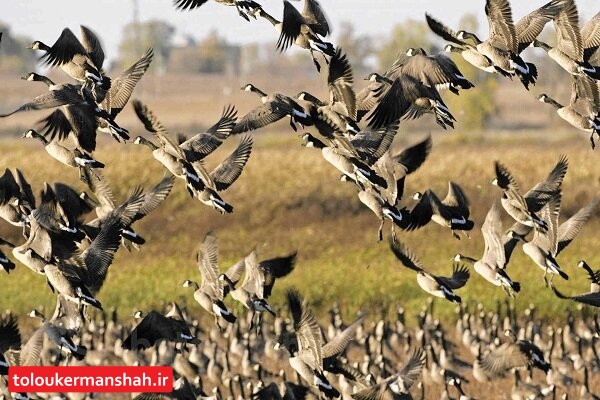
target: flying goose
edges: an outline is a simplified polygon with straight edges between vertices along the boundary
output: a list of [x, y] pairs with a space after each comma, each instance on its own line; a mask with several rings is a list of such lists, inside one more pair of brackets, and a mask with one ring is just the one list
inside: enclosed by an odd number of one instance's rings
[[[568, 165], [568, 160], [565, 155], [561, 155], [557, 163], [544, 180], [539, 182], [526, 192], [523, 196], [529, 210], [535, 213], [539, 211], [548, 202], [550, 198], [561, 190], [562, 183], [567, 171]], [[503, 236], [503, 241], [506, 259], [507, 264], [518, 241], [518, 237], [509, 237], [508, 233], [512, 231], [517, 236], [527, 236], [533, 228], [516, 221]]]
[[395, 256], [404, 266], [417, 272], [417, 281], [420, 287], [426, 292], [434, 296], [446, 299], [452, 302], [461, 303], [461, 298], [452, 291], [458, 289], [464, 286], [468, 280], [470, 275], [467, 268], [463, 266], [454, 266], [452, 276], [448, 277], [438, 276], [427, 272], [421, 263], [411, 250], [406, 247], [403, 243], [391, 241], [390, 247]]
[[262, 104], [254, 108], [239, 120], [233, 128], [231, 134], [237, 134], [252, 130], [258, 129], [278, 121], [286, 116], [290, 116], [290, 125], [294, 131], [297, 131], [296, 122], [300, 122], [303, 126], [312, 124], [304, 109], [291, 97], [277, 93], [268, 94], [249, 83], [242, 87], [242, 90], [255, 93], [260, 97]]
[[535, 39], [532, 43], [532, 46], [541, 48], [547, 52], [548, 56], [556, 62], [565, 70], [572, 75], [584, 75], [596, 80], [600, 79], [600, 67], [591, 65], [584, 57], [584, 47], [581, 31], [579, 25], [579, 20], [578, 11], [574, 0], [564, 0], [562, 8], [558, 14], [554, 19], [554, 24], [557, 36], [557, 45], [553, 48], [541, 41]]
[[428, 55], [423, 48], [408, 48], [402, 56], [397, 59], [384, 75], [392, 79], [401, 74], [406, 74], [418, 79], [422, 84], [435, 87], [436, 90], [449, 89], [453, 94], [458, 94], [460, 89], [466, 90], [475, 86], [465, 78], [456, 65], [451, 59], [441, 54], [433, 55]]
[[314, 314], [298, 292], [291, 288], [287, 293], [288, 306], [289, 306], [293, 321], [293, 332], [286, 331], [281, 334], [278, 339], [278, 344], [286, 349], [290, 353], [289, 362], [291, 367], [309, 384], [317, 387], [320, 393], [322, 393], [328, 398], [339, 398], [340, 394], [338, 390], [331, 385], [323, 373], [323, 340], [320, 328]]
[[145, 349], [155, 346], [158, 342], [163, 340], [171, 342], [180, 343], [198, 344], [201, 341], [192, 335], [187, 323], [183, 320], [174, 318], [171, 312], [165, 315], [153, 310], [146, 314], [136, 310], [134, 317], [142, 319], [122, 342], [121, 347], [128, 350], [137, 349]]
[[[576, 236], [587, 221], [591, 216], [598, 203], [598, 199], [594, 199], [588, 204], [560, 225], [558, 225], [558, 217], [560, 206], [560, 193], [552, 198], [542, 210], [544, 217], [549, 223], [549, 227], [548, 232], [542, 232], [536, 231], [532, 241], [523, 244], [523, 250], [540, 268], [544, 269], [545, 273], [560, 274], [564, 279], [568, 279], [567, 274], [562, 271], [558, 265], [556, 257]], [[509, 232], [509, 235], [515, 237], [519, 240], [526, 241], [523, 237], [513, 233]], [[549, 284], [552, 284], [553, 274], [551, 276]]]
[[506, 329], [504, 333], [510, 340], [480, 356], [480, 361], [482, 369], [492, 378], [497, 378], [502, 377], [513, 368], [526, 368], [535, 367], [547, 373], [551, 367], [549, 363], [544, 359], [544, 355], [540, 348], [530, 341], [526, 340], [518, 340], [515, 334], [510, 329]]
[[356, 400], [398, 399], [412, 399], [409, 390], [419, 379], [422, 373], [423, 368], [425, 364], [426, 356], [425, 352], [421, 349], [415, 349], [411, 357], [403, 369], [378, 383], [368, 388], [360, 390], [350, 396]]
[[[228, 6], [235, 6], [240, 16], [249, 21], [249, 15], [255, 17], [256, 12], [262, 9], [261, 5], [256, 2], [252, 0], [214, 0], [218, 3]], [[174, 4], [178, 10], [192, 10], [198, 8], [204, 4], [209, 0], [174, 0]]]
[[85, 170], [91, 168], [104, 168], [105, 164], [93, 158], [94, 157], [83, 150], [76, 147], [70, 148], [65, 145], [53, 140], [49, 141], [42, 135], [32, 129], [30, 129], [21, 136], [24, 138], [30, 138], [38, 140], [43, 144], [46, 151], [50, 156], [65, 165], [79, 169], [80, 177], [83, 180], [86, 173]]
[[[578, 79], [578, 77], [573, 77], [573, 83], [570, 104], [563, 105], [544, 93], [538, 96], [539, 101], [549, 104], [555, 108], [557, 114], [564, 120], [576, 128], [583, 131], [590, 133], [590, 140], [592, 149], [595, 149], [594, 133], [600, 137], [600, 115], [596, 109], [600, 104], [598, 93], [598, 87], [592, 84], [585, 79]], [[581, 98], [586, 103], [583, 107], [588, 109], [581, 111], [577, 106]], [[586, 86], [590, 90], [590, 94], [586, 93]], [[594, 107], [590, 111], [590, 103]]]
[[[64, 351], [80, 361], [84, 359], [88, 349], [84, 346], [79, 344], [75, 344], [72, 339], [75, 333], [73, 330], [70, 330], [55, 324], [52, 320], [47, 320], [43, 314], [36, 310], [32, 310], [28, 315], [33, 318], [39, 318], [42, 322], [42, 326], [32, 335], [44, 335], [50, 339], [53, 343], [59, 347], [60, 351]], [[41, 342], [35, 343], [32, 344], [39, 344], [39, 352], [41, 349]], [[36, 342], [39, 340], [43, 340], [43, 338], [36, 338]], [[33, 348], [31, 351], [35, 351]]]
[[519, 192], [519, 187], [515, 179], [507, 168], [497, 160], [494, 164], [496, 177], [490, 182], [503, 190], [501, 199], [501, 203], [506, 212], [518, 222], [524, 225], [540, 230], [544, 231], [548, 229], [547, 223], [541, 219], [534, 213], [529, 210], [526, 202], [523, 197]]
[[423, 84], [417, 79], [404, 73], [400, 73], [393, 79], [383, 76], [377, 73], [371, 73], [366, 79], [384, 85], [381, 89], [374, 88], [369, 90], [376, 90], [377, 104], [367, 117], [368, 125], [374, 128], [379, 128], [402, 118], [416, 119], [426, 113], [433, 113], [436, 119], [436, 123], [446, 130], [448, 126], [453, 127], [455, 119], [435, 88]]
[[550, 11], [547, 15], [538, 16], [532, 20], [526, 20], [531, 17], [530, 13], [520, 26], [526, 30], [517, 33], [512, 16], [512, 11], [508, 0], [486, 0], [485, 11], [489, 26], [489, 38], [483, 42], [475, 34], [462, 30], [457, 33], [457, 38], [463, 40], [472, 40], [475, 44], [477, 51], [490, 59], [495, 67], [511, 75], [517, 75], [527, 90], [530, 84], [534, 85], [537, 77], [537, 69], [534, 64], [525, 62], [519, 55], [523, 48], [518, 47], [521, 41], [528, 43], [540, 34], [545, 25], [555, 14], [558, 10], [558, 6], [551, 4]]
[[[130, 244], [137, 249], [145, 243], [145, 239], [132, 229], [132, 224], [141, 219], [159, 207], [170, 193], [173, 186], [175, 178], [172, 174], [167, 174], [160, 182], [151, 189], [143, 194], [143, 201], [141, 206], [128, 225], [124, 226], [121, 234], [122, 238], [122, 242], [128, 250]], [[104, 178], [100, 174], [99, 179], [88, 179], [88, 186], [94, 194], [96, 199], [91, 199], [86, 192], [82, 192], [78, 197], [93, 204], [97, 218], [87, 223], [86, 226], [100, 227], [112, 214], [117, 207], [112, 191]]]
[[199, 247], [197, 254], [197, 265], [201, 275], [202, 281], [200, 287], [196, 282], [189, 280], [184, 281], [182, 287], [192, 287], [195, 289], [194, 294], [194, 298], [200, 305], [204, 309], [214, 316], [216, 325], [220, 328], [218, 317], [221, 317], [230, 323], [235, 322], [237, 318], [229, 311], [223, 302], [224, 295], [223, 280], [219, 279], [220, 272], [218, 266], [218, 251], [216, 235], [211, 231], [206, 234]]
[[267, 13], [261, 8], [256, 11], [256, 15], [263, 17], [271, 23], [280, 34], [276, 46], [279, 51], [283, 52], [293, 44], [295, 44], [301, 48], [309, 50], [314, 63], [318, 71], [320, 71], [320, 65], [315, 56], [314, 51], [318, 52], [324, 55], [333, 56], [335, 51], [334, 46], [330, 43], [322, 39], [330, 33], [329, 24], [325, 15], [318, 1], [316, 0], [305, 0], [303, 12], [301, 13], [286, 0], [284, 0], [283, 21], [279, 21]]
[[[551, 285], [554, 275], [559, 275], [564, 279], [569, 279], [568, 275], [561, 269], [556, 259], [558, 252], [558, 220], [561, 202], [561, 192], [554, 195], [546, 204], [539, 213], [541, 219], [546, 223], [548, 227], [545, 231], [535, 230], [534, 235], [532, 240], [523, 244], [523, 252], [527, 255], [534, 261], [534, 263], [544, 270], [544, 280], [546, 286]], [[550, 273], [550, 281], [547, 280], [547, 273]], [[512, 236], [510, 232], [508, 236]]]
[[474, 222], [469, 219], [470, 213], [468, 200], [461, 187], [454, 182], [449, 181], [448, 186], [448, 193], [444, 199], [440, 200], [434, 192], [430, 189], [423, 193], [418, 192], [412, 197], [417, 200], [424, 198], [429, 202], [431, 209], [431, 220], [442, 226], [450, 228], [453, 236], [458, 239], [461, 237], [454, 231], [458, 230], [464, 232], [472, 230], [474, 226]]
[[329, 63], [327, 79], [329, 95], [329, 101], [325, 102], [304, 91], [299, 93], [296, 97], [301, 101], [307, 103], [308, 114], [321, 135], [331, 140], [343, 137], [352, 136], [358, 133], [360, 129], [356, 123], [357, 116], [356, 101], [356, 95], [353, 88], [354, 79], [351, 67], [346, 55], [342, 51], [338, 46]]
[[137, 115], [147, 130], [153, 134], [155, 138], [159, 141], [158, 145], [140, 136], [136, 137], [133, 143], [145, 145], [152, 150], [153, 157], [167, 168], [172, 174], [181, 179], [185, 180], [189, 193], [193, 196], [194, 190], [201, 191], [205, 188], [198, 173], [187, 159], [182, 149], [169, 135], [167, 131], [146, 105], [138, 100], [133, 100], [132, 104]]
[[521, 287], [520, 283], [512, 280], [505, 271], [506, 261], [504, 250], [501, 240], [502, 228], [499, 202], [496, 200], [491, 206], [481, 227], [482, 234], [484, 239], [485, 245], [484, 251], [482, 257], [478, 260], [459, 254], [455, 255], [455, 261], [460, 262], [471, 262], [474, 266], [474, 270], [489, 282], [496, 286], [501, 286], [505, 293], [512, 297], [519, 292]]
[[78, 39], [69, 28], [64, 28], [61, 34], [51, 47], [40, 41], [35, 41], [28, 47], [32, 49], [46, 52], [41, 58], [44, 64], [50, 66], [60, 66], [62, 70], [74, 79], [83, 82], [89, 79], [96, 83], [106, 83], [110, 84], [110, 80], [105, 78], [101, 71], [105, 56], [99, 39], [95, 33], [85, 26], [81, 25], [81, 40]]
[[303, 133], [302, 138], [306, 147], [313, 147], [321, 150], [323, 158], [345, 175], [357, 184], [359, 188], [363, 189], [371, 186], [376, 185], [383, 189], [387, 188], [387, 182], [374, 171], [371, 167], [355, 157], [347, 155], [338, 149], [326, 145], [321, 141], [309, 133]]

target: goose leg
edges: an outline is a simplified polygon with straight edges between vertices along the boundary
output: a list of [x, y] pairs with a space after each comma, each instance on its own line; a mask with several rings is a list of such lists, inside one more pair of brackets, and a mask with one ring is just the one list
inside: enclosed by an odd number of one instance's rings
[[378, 230], [378, 242], [383, 240], [383, 233], [382, 233], [384, 222], [383, 218], [382, 217]]
[[[592, 134], [590, 136], [590, 140], [592, 149], [595, 149], [594, 132], [592, 132]], [[600, 138], [600, 135], [599, 136]]]
[[311, 47], [311, 49], [309, 49], [311, 56], [313, 60], [314, 65], [315, 65], [318, 72], [320, 72], [321, 68], [319, 63], [316, 58], [314, 52]]

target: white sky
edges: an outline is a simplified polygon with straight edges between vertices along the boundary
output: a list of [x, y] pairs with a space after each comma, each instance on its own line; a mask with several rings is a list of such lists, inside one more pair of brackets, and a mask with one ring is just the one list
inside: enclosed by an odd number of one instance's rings
[[[12, 33], [24, 35], [51, 45], [66, 25], [78, 36], [80, 24], [86, 25], [100, 35], [108, 59], [115, 58], [124, 25], [133, 20], [135, 0], [16, 0], [4, 2], [0, 21], [10, 24]], [[332, 43], [336, 41], [336, 29], [344, 20], [353, 23], [358, 34], [387, 35], [395, 25], [407, 19], [424, 20], [424, 13], [428, 12], [454, 29], [458, 28], [458, 21], [463, 14], [472, 13], [479, 16], [483, 33], [487, 32], [484, 10], [485, 0], [320, 0], [321, 4], [327, 14], [333, 28]], [[272, 26], [265, 20], [247, 22], [238, 16], [234, 7], [227, 7], [210, 0], [198, 9], [191, 11], [177, 11], [170, 0], [137, 0], [139, 5], [139, 18], [141, 22], [153, 19], [165, 20], [176, 27], [178, 39], [188, 35], [200, 39], [215, 29], [231, 43], [270, 42], [276, 43], [277, 35]], [[515, 21], [532, 10], [545, 4], [547, 0], [513, 0], [511, 4]], [[600, 2], [596, 0], [577, 0], [581, 24], [585, 23], [600, 10]], [[277, 18], [281, 18], [282, 0], [258, 0], [265, 10]], [[302, 2], [293, 2], [301, 10]]]

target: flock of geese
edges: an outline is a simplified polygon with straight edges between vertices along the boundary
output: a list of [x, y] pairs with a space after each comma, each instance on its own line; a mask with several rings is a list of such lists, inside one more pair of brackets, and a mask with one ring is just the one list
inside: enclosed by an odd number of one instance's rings
[[[599, 398], [590, 393], [589, 375], [600, 368], [595, 339], [600, 327], [583, 306], [581, 316], [570, 315], [565, 328], [544, 330], [531, 305], [524, 318], [517, 318], [510, 299], [518, 294], [521, 284], [508, 277], [507, 264], [519, 241], [525, 254], [542, 270], [544, 283], [560, 298], [600, 308], [600, 274], [582, 260], [578, 264], [592, 280], [590, 291], [568, 297], [553, 285], [555, 277], [570, 278], [556, 258], [596, 211], [597, 198], [560, 224], [562, 184], [569, 164], [563, 155], [545, 178], [524, 193], [508, 167], [498, 160], [494, 164], [498, 199], [491, 204], [481, 230], [486, 245], [479, 259], [457, 253], [450, 277], [431, 274], [410, 248], [397, 237], [396, 230], [413, 231], [435, 221], [458, 239], [474, 229], [468, 198], [458, 183], [450, 181], [445, 198], [427, 189], [403, 203], [405, 179], [425, 163], [432, 147], [431, 136], [398, 152], [391, 148], [401, 120], [431, 114], [443, 129], [453, 128], [457, 121], [439, 93], [446, 88], [456, 95], [473, 87], [450, 58], [418, 48], [407, 49], [386, 72], [368, 74], [366, 88], [355, 90], [352, 68], [342, 49], [325, 40], [331, 30], [324, 12], [317, 0], [305, 0], [302, 12], [285, 0], [282, 20], [275, 19], [253, 0], [216, 0], [235, 8], [245, 20], [264, 18], [279, 32], [276, 48], [282, 52], [293, 45], [308, 50], [318, 71], [327, 64], [328, 101], [304, 91], [294, 96], [264, 92], [249, 82], [241, 88], [258, 95], [261, 103], [238, 120], [236, 107], [226, 105], [219, 120], [205, 131], [189, 137], [173, 137], [145, 103], [133, 99], [133, 109], [152, 139], [142, 136], [133, 137], [115, 121], [153, 60], [152, 48], [121, 74], [110, 78], [103, 69], [104, 53], [96, 33], [82, 25], [80, 39], [66, 27], [52, 46], [36, 40], [29, 47], [42, 52], [41, 63], [62, 70], [78, 83], [57, 83], [33, 71], [22, 79], [45, 83], [48, 90], [0, 118], [30, 110], [53, 110], [22, 136], [40, 141], [49, 155], [66, 166], [74, 168], [89, 190], [83, 192], [63, 182], [45, 183], [38, 199], [21, 170], [7, 168], [0, 178], [0, 218], [23, 231], [24, 243], [14, 244], [1, 238], [0, 245], [12, 251], [0, 254], [0, 268], [9, 274], [16, 266], [12, 259], [45, 278], [57, 296], [56, 308], [49, 319], [37, 311], [31, 314], [44, 322], [24, 341], [15, 316], [6, 312], [0, 320], [0, 375], [5, 376], [12, 365], [81, 364], [172, 365], [177, 379], [172, 394], [139, 394], [139, 399], [253, 398], [257, 399], [350, 398], [362, 400], [414, 398], [430, 398], [428, 384], [443, 385], [442, 398], [468, 399], [464, 386], [469, 372], [477, 382], [488, 384], [512, 374], [515, 385], [496, 394], [500, 398], [533, 399], [549, 395], [567, 397], [574, 385], [579, 385], [579, 398]], [[293, 272], [297, 253], [260, 261], [255, 250], [224, 272], [220, 268], [216, 233], [210, 231], [200, 243], [196, 259], [202, 282], [188, 279], [181, 286], [194, 288], [193, 298], [214, 320], [214, 326], [204, 326], [184, 308], [173, 303], [168, 310], [137, 312], [134, 326], [109, 316], [98, 296], [119, 246], [140, 248], [146, 241], [132, 226], [165, 202], [179, 177], [192, 197], [222, 214], [235, 210], [221, 195], [240, 177], [254, 147], [251, 132], [288, 117], [291, 129], [313, 127], [317, 131], [299, 133], [305, 146], [319, 149], [324, 159], [341, 173], [340, 180], [352, 184], [359, 198], [379, 219], [378, 240], [382, 240], [384, 223], [391, 220], [390, 249], [402, 265], [417, 272], [417, 284], [430, 295], [456, 303], [458, 321], [453, 335], [435, 319], [431, 303], [419, 315], [419, 327], [407, 329], [402, 308], [392, 322], [383, 317], [369, 326], [363, 315], [346, 325], [334, 306], [328, 328], [321, 327], [310, 305], [296, 289], [286, 291], [289, 318], [284, 318], [268, 301], [276, 281]], [[538, 69], [519, 55], [529, 46], [541, 48], [572, 76], [572, 100], [564, 107], [544, 93], [538, 99], [554, 106], [559, 116], [580, 130], [588, 132], [594, 148], [594, 134], [600, 135], [600, 12], [580, 30], [575, 0], [553, 0], [514, 23], [508, 0], [486, 0], [485, 9], [491, 34], [485, 41], [465, 30], [454, 31], [430, 15], [425, 16], [431, 30], [449, 42], [444, 50], [458, 53], [475, 67], [510, 78], [517, 76], [527, 90], [537, 81]], [[101, 171], [106, 165], [94, 157], [98, 131], [110, 134], [116, 141], [145, 145], [168, 172], [150, 189], [135, 188], [127, 200], [118, 203]], [[508, 296], [495, 313], [468, 309], [455, 292], [467, 284], [471, 272], [465, 263]], [[207, 170], [203, 160], [232, 136], [244, 134], [236, 148], [212, 171]], [[537, 39], [548, 22], [553, 21], [558, 44], [553, 48]], [[228, 295], [249, 310], [246, 319], [235, 315], [224, 302]], [[207, 0], [175, 0], [175, 6], [183, 11], [198, 8]], [[503, 209], [515, 222], [504, 232], [501, 221]], [[536, 368], [545, 375], [545, 384], [534, 383]], [[470, 353], [475, 360], [467, 363], [457, 357]], [[524, 368], [529, 374], [525, 382], [520, 375]], [[576, 383], [575, 374], [581, 374], [582, 384]]]

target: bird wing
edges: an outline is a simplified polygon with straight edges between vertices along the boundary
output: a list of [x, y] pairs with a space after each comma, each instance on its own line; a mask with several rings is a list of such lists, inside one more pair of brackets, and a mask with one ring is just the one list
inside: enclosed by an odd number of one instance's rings
[[281, 24], [281, 31], [275, 47], [281, 52], [289, 48], [300, 34], [302, 25], [305, 24], [305, 20], [298, 10], [286, 0], [284, 0], [283, 18]]
[[481, 229], [485, 244], [484, 252], [481, 260], [490, 265], [503, 269], [506, 264], [506, 257], [504, 251], [504, 247], [501, 241], [502, 228], [500, 208], [499, 200], [496, 199], [487, 214]]
[[140, 208], [132, 221], [133, 222], [138, 220], [149, 214], [151, 212], [158, 208], [170, 193], [175, 181], [174, 175], [168, 173], [157, 185], [143, 195], [143, 201]]
[[105, 56], [101, 43], [97, 35], [91, 30], [87, 27], [82, 25], [80, 26], [81, 38], [80, 42], [94, 66], [99, 70], [102, 68]]
[[463, 287], [467, 282], [470, 276], [469, 270], [467, 266], [463, 265], [454, 264], [453, 269], [453, 274], [449, 277], [438, 277], [438, 280], [442, 282], [445, 286], [453, 290]]
[[87, 52], [81, 43], [69, 28], [64, 28], [59, 37], [47, 52], [40, 58], [43, 64], [54, 67], [65, 64], [72, 60], [77, 55], [87, 55]]
[[426, 20], [428, 25], [431, 30], [439, 36], [443, 38], [443, 39], [462, 46], [465, 45], [465, 42], [459, 39], [456, 32], [447, 27], [439, 21], [434, 18], [430, 15], [426, 13]]
[[306, 23], [311, 27], [312, 31], [322, 36], [326, 36], [330, 34], [330, 29], [328, 21], [325, 14], [322, 9], [319, 2], [316, 0], [305, 0], [304, 6], [302, 14]]
[[210, 177], [214, 183], [216, 190], [221, 191], [226, 189], [238, 179], [242, 172], [250, 156], [252, 150], [253, 140], [251, 136], [244, 136], [237, 148], [217, 167], [210, 173]]
[[596, 307], [600, 307], [600, 292], [590, 292], [582, 294], [571, 296], [567, 296], [558, 291], [555, 287], [551, 285], [551, 287], [557, 297], [589, 305]]
[[592, 60], [591, 58], [593, 54], [599, 55], [598, 49], [600, 45], [600, 12], [599, 12], [586, 23], [581, 30], [581, 35], [583, 43], [584, 53], [583, 59], [593, 65], [598, 65], [598, 60]]
[[559, 226], [557, 232], [557, 241], [556, 256], [572, 241], [579, 232], [583, 226], [589, 219], [595, 210], [600, 198], [594, 198], [589, 204], [579, 210], [572, 216]]
[[583, 43], [579, 23], [578, 11], [574, 0], [565, 0], [562, 9], [557, 18], [554, 19], [554, 25], [556, 30], [557, 40], [557, 48], [574, 60], [579, 62], [583, 61]]
[[358, 154], [359, 158], [365, 162], [370, 166], [374, 165], [390, 148], [399, 127], [399, 121], [396, 121], [388, 125], [375, 129], [371, 127], [367, 127], [359, 132], [350, 139], [350, 143], [356, 154]]
[[553, 169], [546, 178], [544, 181], [539, 182], [523, 195], [524, 198], [530, 211], [535, 212], [539, 211], [542, 207], [552, 196], [556, 192], [560, 190], [562, 183], [567, 171], [568, 165], [568, 160], [565, 154], [560, 156], [559, 160]]
[[518, 47], [517, 54], [521, 53], [528, 46], [539, 36], [547, 23], [558, 15], [562, 8], [562, 0], [553, 0], [521, 18], [515, 25], [515, 29], [517, 37]]
[[[222, 283], [219, 279], [218, 254], [217, 238], [213, 231], [209, 231], [200, 245], [197, 256], [197, 264], [202, 277], [202, 288], [206, 290], [212, 290], [217, 299], [222, 300], [223, 292], [222, 288]], [[219, 285], [221, 286], [221, 290], [217, 290]]]
[[174, 0], [174, 4], [177, 9], [180, 10], [191, 10], [199, 7], [207, 2], [209, 0]]
[[485, 12], [488, 19], [490, 43], [491, 44], [499, 49], [508, 50], [515, 54], [517, 54], [518, 49], [516, 32], [512, 17], [512, 11], [508, 0], [486, 0]]
[[[335, 52], [329, 63], [328, 82], [330, 97], [330, 105], [338, 104], [342, 105], [346, 116], [356, 121], [356, 95], [353, 88], [353, 76], [352, 69], [346, 55], [342, 51], [338, 46]], [[310, 1], [315, 0], [307, 0], [306, 5]]]
[[264, 297], [263, 293], [264, 283], [265, 279], [263, 270], [260, 267], [257, 258], [256, 252], [254, 249], [249, 255], [245, 257], [246, 274], [242, 283], [241, 287], [248, 293], [255, 294], [258, 298], [263, 299]]
[[110, 113], [111, 117], [115, 118], [126, 105], [135, 87], [150, 65], [154, 54], [152, 48], [149, 48], [141, 58], [118, 76], [112, 80], [111, 86], [105, 98], [102, 103], [102, 107]]
[[549, 252], [552, 255], [556, 257], [558, 236], [558, 220], [562, 197], [561, 192], [557, 192], [540, 211], [537, 216], [548, 224], [548, 228], [545, 232], [538, 229], [535, 230], [532, 241], [535, 245], [544, 250]]
[[313, 312], [303, 300], [301, 296], [297, 291], [290, 289], [287, 294], [288, 302], [292, 315], [294, 323], [294, 329], [298, 343], [298, 355], [304, 363], [308, 365], [311, 369], [322, 372], [322, 351], [323, 342], [319, 325]]
[[390, 247], [392, 251], [396, 257], [405, 267], [409, 268], [418, 272], [426, 272], [423, 266], [411, 250], [402, 243], [398, 241], [390, 241]]
[[132, 103], [136, 114], [144, 125], [145, 129], [152, 133], [160, 142], [166, 151], [167, 151], [172, 155], [180, 159], [184, 159], [184, 155], [183, 152], [176, 142], [170, 137], [167, 131], [160, 121], [157, 119], [149, 108], [139, 100], [134, 99]]
[[232, 134], [237, 134], [248, 131], [258, 129], [278, 121], [287, 115], [290, 115], [291, 109], [284, 105], [272, 101], [270, 102], [264, 103], [254, 108], [238, 121], [232, 130]]
[[180, 146], [186, 155], [186, 158], [191, 162], [202, 159], [215, 150], [222, 144], [224, 140], [228, 138], [232, 130], [236, 124], [237, 116], [237, 111], [234, 106], [228, 105], [224, 109], [220, 118], [215, 124], [202, 133], [199, 133], [184, 141]]
[[470, 214], [469, 206], [469, 202], [461, 187], [456, 183], [452, 181], [449, 181], [448, 193], [447, 193], [446, 197], [442, 200], [442, 204], [455, 210], [459, 213], [466, 218], [468, 218]]
[[9, 314], [1, 317], [0, 320], [0, 354], [5, 352], [11, 348], [21, 348], [21, 335], [17, 323], [17, 318], [13, 314]]
[[487, 375], [492, 378], [505, 376], [505, 374], [513, 368], [523, 368], [528, 366], [530, 362], [526, 354], [520, 351], [519, 347], [512, 343], [505, 343], [495, 349], [491, 350], [486, 354], [482, 355], [480, 361], [480, 365]]
[[277, 257], [261, 261], [259, 265], [263, 271], [264, 275], [263, 294], [265, 299], [270, 297], [276, 278], [281, 278], [288, 275], [294, 268], [296, 260], [297, 252], [295, 252], [289, 255], [281, 257]]
[[323, 358], [333, 358], [337, 357], [342, 354], [347, 347], [350, 342], [355, 338], [357, 330], [361, 325], [364, 322], [365, 316], [360, 316], [351, 324], [347, 327], [334, 338], [323, 346]]
[[425, 364], [426, 356], [425, 352], [419, 348], [415, 348], [411, 357], [408, 362], [405, 366], [398, 374], [398, 379], [402, 380], [404, 384], [404, 388], [408, 389], [420, 378], [423, 368]]

